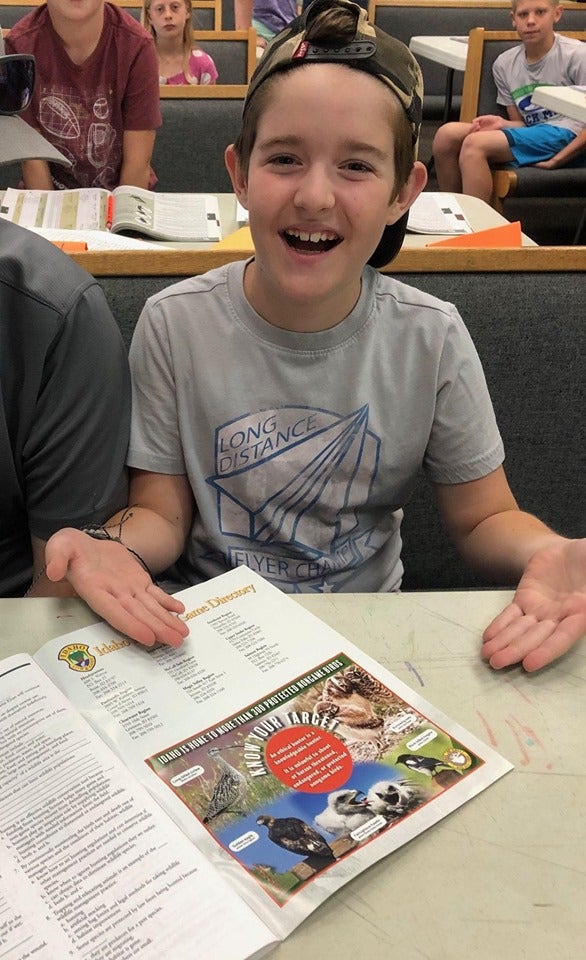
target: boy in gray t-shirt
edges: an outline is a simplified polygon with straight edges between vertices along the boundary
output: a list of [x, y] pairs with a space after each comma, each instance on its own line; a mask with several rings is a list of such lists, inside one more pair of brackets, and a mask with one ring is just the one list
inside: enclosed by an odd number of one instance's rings
[[493, 64], [493, 75], [497, 91], [497, 102], [506, 108], [507, 118], [496, 115], [480, 115], [470, 123], [454, 122], [441, 125], [434, 138], [433, 153], [438, 184], [441, 190], [466, 193], [490, 202], [493, 188], [491, 165], [508, 163], [514, 166], [534, 165], [547, 169], [553, 169], [586, 160], [586, 125], [533, 103], [532, 92], [539, 85], [569, 86], [586, 84], [586, 43], [557, 34], [554, 29], [564, 10], [555, 0], [512, 0], [512, 21], [521, 39], [521, 44], [502, 53]]
[[566, 540], [517, 507], [502, 467], [503, 451], [478, 356], [456, 308], [377, 272], [401, 247], [409, 208], [426, 183], [426, 168], [415, 159], [421, 114], [422, 73], [407, 47], [369, 25], [365, 11], [347, 0], [319, 0], [273, 40], [259, 63], [248, 88], [240, 135], [225, 155], [237, 199], [248, 209], [255, 254], [252, 260], [229, 265], [171, 287], [147, 301], [131, 347], [133, 406], [128, 462], [132, 469], [130, 507], [93, 535], [73, 530], [60, 531], [47, 546], [47, 576], [72, 582], [80, 595], [116, 627], [141, 642], [179, 645], [188, 628], [178, 617], [183, 605], [160, 590], [137, 561], [140, 556], [155, 574], [170, 569], [190, 584], [244, 563], [287, 591], [392, 591], [400, 586], [400, 522], [418, 471], [423, 469], [434, 487], [443, 521], [464, 557], [491, 578], [520, 582], [513, 601], [485, 632], [483, 654], [494, 668], [519, 661], [534, 671], [575, 644], [586, 624], [586, 541]]

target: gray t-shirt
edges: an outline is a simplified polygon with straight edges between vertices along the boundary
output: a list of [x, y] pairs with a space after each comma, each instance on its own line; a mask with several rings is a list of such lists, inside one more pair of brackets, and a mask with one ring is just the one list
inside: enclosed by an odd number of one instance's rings
[[319, 333], [300, 334], [273, 327], [254, 311], [243, 294], [243, 261], [176, 284], [148, 300], [137, 326], [130, 353], [134, 390], [129, 465], [140, 469], [167, 474], [187, 474], [198, 506], [191, 533], [174, 575], [184, 582], [198, 582], [244, 562], [287, 592], [382, 591], [399, 589], [402, 574], [400, 528], [402, 513], [422, 468], [434, 483], [459, 483], [483, 477], [502, 464], [503, 450], [480, 362], [465, 326], [454, 307], [366, 267], [358, 305], [342, 323]]
[[527, 127], [545, 123], [570, 129], [577, 133], [586, 125], [582, 122], [572, 119], [533, 102], [532, 98], [533, 90], [539, 85], [569, 86], [574, 85], [586, 85], [586, 44], [577, 39], [556, 34], [553, 46], [543, 58], [535, 63], [528, 64], [523, 45], [513, 47], [498, 56], [493, 65], [493, 76], [497, 89], [497, 103], [506, 106], [516, 105]]

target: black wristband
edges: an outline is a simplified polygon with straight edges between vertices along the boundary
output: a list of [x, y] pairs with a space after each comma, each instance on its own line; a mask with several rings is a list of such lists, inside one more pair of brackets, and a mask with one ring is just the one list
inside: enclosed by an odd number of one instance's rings
[[155, 579], [152, 574], [149, 567], [142, 557], [133, 549], [126, 545], [122, 540], [120, 536], [116, 536], [109, 533], [108, 529], [101, 525], [93, 524], [80, 529], [81, 531], [94, 539], [108, 541], [112, 541], [120, 543], [141, 565], [154, 583]]

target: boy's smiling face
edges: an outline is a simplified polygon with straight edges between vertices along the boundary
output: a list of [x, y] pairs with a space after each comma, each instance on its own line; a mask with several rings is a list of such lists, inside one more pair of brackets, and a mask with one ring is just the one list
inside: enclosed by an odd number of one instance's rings
[[393, 131], [400, 106], [381, 81], [358, 70], [335, 64], [322, 64], [294, 68], [272, 82], [270, 95], [260, 119], [246, 179], [231, 148], [227, 152], [227, 161], [238, 198], [248, 208], [256, 255], [245, 276], [245, 292], [251, 304], [266, 320], [278, 326], [299, 330], [322, 330], [337, 324], [351, 311], [359, 296], [361, 271], [378, 245], [385, 226], [399, 219], [425, 184], [425, 167], [417, 163], [407, 185], [396, 195]]

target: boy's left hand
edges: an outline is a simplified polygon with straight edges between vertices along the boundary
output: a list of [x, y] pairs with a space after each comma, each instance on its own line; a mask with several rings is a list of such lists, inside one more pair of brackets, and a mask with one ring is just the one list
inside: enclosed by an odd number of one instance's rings
[[525, 670], [534, 671], [548, 664], [569, 650], [586, 632], [586, 540], [566, 540], [560, 539], [559, 543], [540, 549], [532, 556], [520, 581], [512, 602], [486, 629], [483, 636], [482, 655], [495, 670], [521, 661]]

